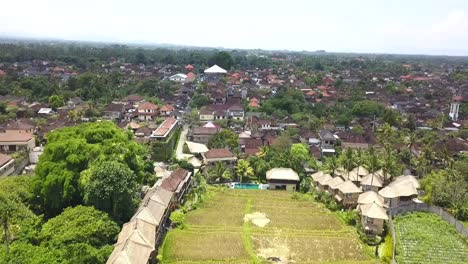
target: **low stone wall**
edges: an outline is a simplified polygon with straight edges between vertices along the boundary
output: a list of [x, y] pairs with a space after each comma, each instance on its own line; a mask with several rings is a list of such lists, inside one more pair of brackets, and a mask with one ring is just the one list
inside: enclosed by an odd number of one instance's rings
[[389, 213], [392, 217], [396, 215], [403, 214], [414, 211], [430, 212], [439, 215], [443, 219], [455, 227], [458, 233], [465, 236], [468, 236], [468, 228], [465, 228], [464, 225], [453, 216], [441, 208], [441, 207], [424, 203], [412, 203], [407, 205], [396, 207], [389, 210]]

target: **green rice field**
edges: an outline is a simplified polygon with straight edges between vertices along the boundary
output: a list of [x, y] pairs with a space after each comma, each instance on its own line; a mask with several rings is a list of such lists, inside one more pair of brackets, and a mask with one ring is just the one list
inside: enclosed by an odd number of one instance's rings
[[[170, 230], [159, 253], [162, 257], [162, 263], [313, 263], [380, 263], [373, 258], [370, 250], [359, 241], [355, 229], [347, 226], [333, 213], [329, 211], [320, 204], [309, 200], [301, 199], [291, 199], [292, 193], [283, 191], [216, 189], [214, 194], [204, 203], [202, 207], [187, 213], [186, 218], [186, 228]], [[244, 215], [253, 213], [259, 213], [264, 216], [261, 220], [265, 224], [262, 228], [252, 221], [244, 221]]]

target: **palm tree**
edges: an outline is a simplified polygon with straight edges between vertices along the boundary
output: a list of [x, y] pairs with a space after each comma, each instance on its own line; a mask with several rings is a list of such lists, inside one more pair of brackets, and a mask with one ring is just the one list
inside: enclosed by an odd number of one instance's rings
[[269, 148], [268, 146], [261, 146], [259, 149], [259, 150], [256, 154], [257, 157], [260, 158], [265, 158], [263, 157], [267, 156]]
[[349, 174], [352, 169], [354, 168], [355, 164], [355, 159], [353, 154], [353, 150], [351, 148], [347, 148], [343, 156], [342, 154], [341, 159], [343, 166], [347, 173], [348, 178], [349, 178]]
[[380, 162], [375, 152], [375, 149], [371, 146], [368, 151], [368, 156], [366, 161], [368, 170], [372, 173], [371, 184], [372, 185], [375, 174], [375, 173], [380, 167]]
[[[389, 182], [391, 182], [393, 175], [390, 173], [395, 166], [396, 162], [396, 159], [394, 154], [391, 148], [386, 148], [384, 151], [382, 166], [382, 170], [384, 175], [384, 181]], [[390, 177], [387, 176], [390, 175]]]
[[410, 130], [407, 137], [405, 137], [405, 142], [407, 145], [408, 150], [410, 151], [409, 162], [411, 165], [412, 153], [412, 149], [417, 140], [417, 136], [415, 132], [411, 131]]
[[333, 156], [325, 158], [325, 161], [324, 168], [331, 173], [332, 176], [334, 176], [336, 171], [339, 167], [340, 165], [338, 159], [335, 157], [337, 156]]
[[355, 159], [355, 164], [357, 167], [357, 173], [359, 176], [359, 170], [362, 165], [363, 161], [364, 162], [363, 158], [364, 159], [363, 155], [362, 150], [361, 148], [358, 148], [356, 152]]
[[248, 177], [253, 177], [254, 175], [254, 171], [250, 164], [247, 160], [241, 159], [239, 160], [238, 161], [236, 167], [236, 174], [237, 174], [239, 178], [239, 182], [242, 182], [243, 178]]
[[427, 159], [422, 154], [417, 157], [417, 158], [412, 160], [412, 162], [416, 170], [417, 176], [420, 178], [422, 178], [427, 172], [429, 165], [429, 163]]
[[209, 169], [207, 173], [207, 181], [212, 182], [220, 182], [222, 178], [223, 174], [226, 170], [224, 163], [220, 162], [216, 162], [214, 166]]

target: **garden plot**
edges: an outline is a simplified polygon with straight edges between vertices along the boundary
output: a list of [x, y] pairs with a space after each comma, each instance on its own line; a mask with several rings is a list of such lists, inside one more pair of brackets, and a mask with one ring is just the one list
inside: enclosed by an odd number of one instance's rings
[[402, 263], [468, 263], [468, 242], [459, 235], [452, 226], [434, 214], [417, 212], [396, 217], [395, 221], [395, 225], [397, 237], [397, 262]]

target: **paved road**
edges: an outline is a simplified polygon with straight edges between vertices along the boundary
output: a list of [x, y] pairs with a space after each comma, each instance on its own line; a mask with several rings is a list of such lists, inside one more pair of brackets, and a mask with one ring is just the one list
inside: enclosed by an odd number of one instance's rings
[[183, 147], [187, 139], [188, 129], [188, 127], [184, 126], [180, 134], [180, 136], [176, 150], [176, 159], [180, 160], [192, 157], [194, 156], [190, 154], [184, 154], [183, 151]]

